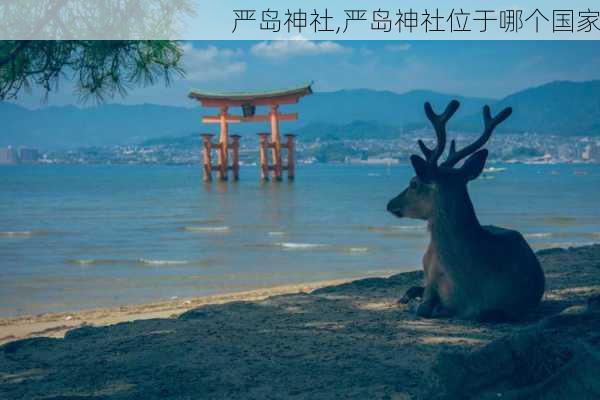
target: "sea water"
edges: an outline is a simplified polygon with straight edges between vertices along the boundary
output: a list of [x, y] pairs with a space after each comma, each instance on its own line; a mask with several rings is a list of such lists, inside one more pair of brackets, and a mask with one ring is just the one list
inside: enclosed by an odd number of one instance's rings
[[[200, 166], [147, 166], [25, 165], [0, 167], [0, 316], [5, 316], [115, 306], [238, 291], [285, 284], [394, 273], [418, 268], [429, 237], [424, 222], [396, 218], [386, 212], [387, 201], [404, 189], [413, 173], [409, 166], [299, 165], [295, 182], [259, 182], [258, 167], [242, 167], [240, 182], [203, 184]], [[572, 165], [495, 165], [496, 169], [470, 184], [471, 196], [482, 224], [493, 224], [520, 230], [535, 249], [573, 246], [600, 242], [600, 165]]]

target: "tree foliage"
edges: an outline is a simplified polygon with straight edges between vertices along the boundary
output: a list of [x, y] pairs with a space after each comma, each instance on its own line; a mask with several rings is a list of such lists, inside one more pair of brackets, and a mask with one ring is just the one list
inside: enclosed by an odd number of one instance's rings
[[153, 84], [162, 79], [167, 85], [174, 75], [184, 75], [181, 65], [182, 53], [181, 47], [177, 42], [165, 40], [145, 41], [28, 41], [0, 41], [0, 100], [14, 99], [24, 90], [29, 90], [35, 86], [41, 87], [47, 96], [50, 91], [57, 89], [61, 80], [68, 80], [72, 82], [77, 93], [84, 102], [91, 98], [99, 102], [116, 94], [124, 95], [132, 86]]

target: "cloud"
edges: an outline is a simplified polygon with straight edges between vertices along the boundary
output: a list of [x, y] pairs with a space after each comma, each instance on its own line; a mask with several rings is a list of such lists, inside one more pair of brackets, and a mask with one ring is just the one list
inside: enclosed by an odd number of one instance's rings
[[411, 48], [411, 44], [407, 43], [396, 43], [398, 44], [393, 44], [385, 46], [385, 50], [391, 52], [400, 52], [407, 51]]
[[187, 78], [191, 80], [206, 82], [211, 81], [222, 81], [234, 76], [242, 75], [246, 70], [247, 64], [239, 59], [243, 56], [243, 51], [240, 49], [219, 48], [213, 45], [203, 48], [195, 48], [190, 44], [186, 44], [182, 46], [184, 51], [183, 63], [186, 73]]
[[351, 52], [351, 49], [343, 46], [335, 42], [329, 41], [314, 41], [306, 40], [301, 37], [298, 37], [291, 40], [269, 41], [261, 42], [251, 47], [251, 53], [256, 56], [271, 59], [281, 59], [302, 56], [309, 56], [333, 54], [341, 54]]

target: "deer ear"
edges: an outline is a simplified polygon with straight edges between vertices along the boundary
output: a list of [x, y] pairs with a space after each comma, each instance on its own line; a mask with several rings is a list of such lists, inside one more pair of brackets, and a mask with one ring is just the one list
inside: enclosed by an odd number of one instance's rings
[[483, 149], [478, 151], [473, 154], [465, 161], [463, 165], [460, 169], [460, 173], [468, 180], [473, 180], [477, 178], [481, 173], [483, 171], [488, 154], [488, 149]]
[[421, 157], [417, 155], [411, 155], [410, 159], [417, 176], [422, 182], [427, 183], [431, 183], [433, 180], [433, 176], [430, 165]]

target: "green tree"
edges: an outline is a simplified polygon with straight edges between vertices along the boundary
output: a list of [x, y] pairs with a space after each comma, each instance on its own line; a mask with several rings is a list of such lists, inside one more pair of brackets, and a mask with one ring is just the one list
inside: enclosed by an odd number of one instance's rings
[[84, 102], [91, 98], [99, 102], [116, 94], [124, 95], [133, 85], [150, 85], [162, 79], [167, 85], [174, 75], [185, 75], [181, 65], [182, 49], [178, 42], [165, 40], [141, 41], [98, 41], [76, 40], [54, 41], [0, 41], [0, 100], [14, 99], [23, 91], [35, 86], [43, 88], [47, 97], [49, 91], [57, 89], [61, 80], [71, 80], [77, 93]]

